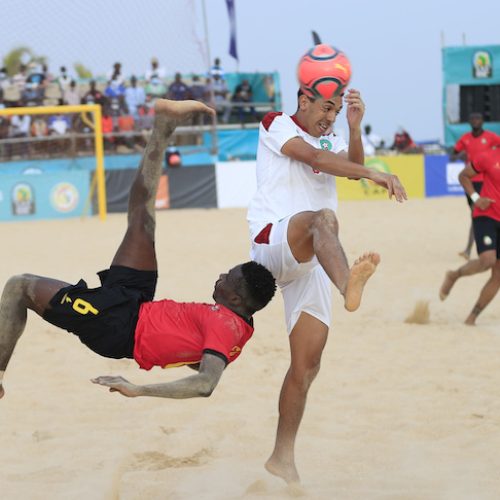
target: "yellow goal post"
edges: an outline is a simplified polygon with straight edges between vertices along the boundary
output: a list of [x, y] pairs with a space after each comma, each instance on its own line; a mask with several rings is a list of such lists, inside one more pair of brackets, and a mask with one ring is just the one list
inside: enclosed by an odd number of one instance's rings
[[61, 114], [80, 113], [84, 116], [87, 113], [92, 113], [94, 118], [93, 123], [85, 122], [94, 129], [95, 145], [96, 171], [95, 175], [97, 186], [97, 200], [98, 212], [100, 220], [106, 220], [106, 192], [104, 166], [104, 156], [102, 126], [102, 119], [101, 106], [97, 104], [91, 104], [87, 105], [72, 105], [50, 106], [15, 107], [0, 109], [0, 116], [29, 115]]

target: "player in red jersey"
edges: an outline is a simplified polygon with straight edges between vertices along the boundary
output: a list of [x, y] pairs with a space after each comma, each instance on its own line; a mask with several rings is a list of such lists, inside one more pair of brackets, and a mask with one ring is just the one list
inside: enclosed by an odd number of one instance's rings
[[215, 285], [213, 294], [214, 304], [178, 303], [171, 300], [153, 301], [157, 278], [157, 265], [154, 240], [155, 226], [155, 200], [165, 149], [177, 123], [188, 118], [194, 113], [215, 113], [212, 109], [197, 101], [171, 101], [159, 99], [155, 105], [155, 125], [130, 192], [128, 211], [128, 227], [109, 269], [99, 273], [102, 286], [90, 290], [82, 279], [76, 286], [54, 279], [26, 274], [12, 277], [6, 284], [0, 303], [0, 398], [4, 395], [3, 376], [16, 344], [25, 327], [29, 308], [49, 322], [76, 334], [85, 345], [102, 356], [113, 358], [133, 358], [143, 368], [189, 365], [199, 370], [196, 375], [168, 383], [138, 386], [120, 377], [98, 377], [92, 381], [129, 397], [150, 396], [173, 398], [185, 398], [211, 395], [226, 365], [236, 359], [253, 332], [252, 314], [270, 301], [275, 291], [275, 281], [268, 269], [255, 262], [248, 262], [234, 267], [227, 273], [221, 274]]
[[[453, 162], [460, 158], [467, 164], [472, 163], [478, 154], [500, 146], [500, 136], [490, 131], [482, 129], [484, 121], [482, 113], [471, 113], [469, 117], [469, 123], [471, 127], [471, 131], [461, 136], [454, 147], [454, 151], [450, 158]], [[468, 260], [470, 255], [474, 238], [472, 223], [471, 224], [467, 245], [465, 250], [458, 254]], [[471, 179], [474, 189], [477, 193], [481, 193], [483, 178], [482, 173], [478, 173]], [[473, 203], [467, 194], [467, 200], [472, 213]]]
[[[500, 287], [500, 149], [495, 149], [481, 153], [476, 156], [472, 164], [465, 167], [459, 175], [459, 179], [465, 190], [473, 202], [473, 226], [477, 250], [479, 258], [470, 261], [454, 271], [448, 271], [440, 291], [440, 299], [444, 300], [457, 280], [462, 277], [479, 273], [489, 269], [493, 270], [491, 276], [481, 291], [479, 298], [465, 322], [469, 325], [474, 325], [477, 317], [496, 295]], [[474, 190], [472, 180], [477, 173], [483, 174], [483, 186], [480, 194]]]

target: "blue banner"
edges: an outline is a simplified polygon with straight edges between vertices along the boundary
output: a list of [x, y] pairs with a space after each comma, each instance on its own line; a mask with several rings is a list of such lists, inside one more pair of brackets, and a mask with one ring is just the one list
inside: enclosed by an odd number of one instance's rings
[[230, 40], [229, 53], [234, 59], [238, 60], [237, 48], [236, 31], [236, 25], [235, 4], [235, 0], [226, 0], [226, 4], [227, 6], [229, 19], [230, 29]]
[[463, 162], [450, 162], [448, 155], [430, 155], [425, 157], [425, 191], [426, 197], [464, 195], [464, 191], [458, 179], [458, 175], [464, 166]]
[[68, 171], [64, 172], [44, 173], [31, 173], [27, 175], [5, 174], [0, 176], [0, 221], [10, 220], [11, 221], [75, 217], [83, 214], [89, 195], [90, 172], [86, 171]]

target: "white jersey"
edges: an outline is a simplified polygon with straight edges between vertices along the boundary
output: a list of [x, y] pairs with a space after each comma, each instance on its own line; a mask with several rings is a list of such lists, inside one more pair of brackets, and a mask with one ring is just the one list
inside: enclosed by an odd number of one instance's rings
[[315, 148], [329, 150], [335, 153], [348, 150], [346, 142], [332, 133], [318, 138], [309, 135], [294, 118], [278, 111], [266, 114], [260, 125], [256, 167], [257, 183], [257, 191], [250, 203], [247, 217], [252, 239], [268, 224], [303, 211], [315, 211], [325, 208], [336, 210], [337, 204], [335, 176], [315, 170], [306, 163], [294, 160], [281, 152], [283, 145], [294, 137], [300, 137]]

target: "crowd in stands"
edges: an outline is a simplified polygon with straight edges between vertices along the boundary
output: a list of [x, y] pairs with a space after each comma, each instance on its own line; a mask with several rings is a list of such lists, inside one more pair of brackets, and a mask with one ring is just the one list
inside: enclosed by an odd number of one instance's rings
[[[253, 91], [250, 82], [243, 78], [230, 93], [226, 83], [225, 74], [218, 57], [206, 75], [192, 75], [187, 81], [179, 72], [169, 81], [166, 71], [156, 58], [152, 58], [149, 66], [140, 79], [135, 76], [126, 77], [119, 62], [115, 63], [104, 79], [84, 81], [73, 78], [65, 67], [61, 67], [57, 75], [51, 74], [45, 64], [31, 63], [27, 65], [21, 64], [17, 73], [9, 77], [5, 68], [0, 68], [0, 108], [92, 104], [100, 104], [102, 109], [102, 126], [106, 151], [129, 152], [142, 150], [153, 125], [155, 99], [165, 97], [175, 100], [195, 99], [208, 103], [215, 107], [221, 124], [234, 123], [258, 122], [261, 118], [253, 104]], [[74, 151], [91, 151], [93, 147], [90, 123], [77, 114], [72, 115], [52, 113], [45, 115], [15, 115], [10, 117], [0, 116], [0, 159], [8, 159], [14, 156], [20, 156], [64, 153], [68, 147]], [[401, 127], [395, 133], [392, 145], [387, 146], [382, 139], [373, 132], [370, 125], [365, 125], [362, 137], [366, 157], [391, 151], [397, 153], [422, 153], [422, 148], [416, 145], [408, 132]], [[269, 100], [273, 102], [273, 97], [268, 92]], [[185, 125], [198, 125], [203, 124], [199, 122]]]
[[[102, 125], [105, 141], [105, 149], [123, 152], [127, 152], [144, 147], [146, 134], [152, 129], [154, 115], [154, 103], [156, 98], [165, 97], [175, 100], [194, 99], [209, 103], [217, 109], [219, 121], [225, 124], [257, 121], [261, 118], [252, 105], [253, 99], [252, 88], [248, 80], [243, 79], [231, 93], [225, 81], [225, 74], [218, 57], [206, 76], [194, 75], [186, 81], [180, 73], [176, 73], [172, 82], [168, 80], [165, 69], [161, 67], [157, 58], [153, 58], [144, 74], [140, 79], [135, 76], [126, 77], [119, 62], [115, 63], [104, 81], [78, 81], [70, 76], [66, 67], [61, 67], [57, 75], [52, 75], [46, 65], [33, 63], [26, 65], [21, 64], [17, 73], [9, 77], [5, 68], [0, 68], [0, 108], [92, 104], [100, 104], [102, 108]], [[7, 139], [0, 156], [26, 155], [29, 147], [21, 139], [66, 136], [71, 132], [77, 134], [90, 133], [89, 125], [79, 115], [57, 114], [52, 113], [45, 115], [17, 115], [10, 117], [0, 117], [0, 140]], [[30, 147], [30, 152], [42, 153], [46, 144], [41, 140]], [[73, 146], [80, 150], [90, 141], [73, 141]], [[58, 144], [62, 148], [68, 146], [66, 138]]]

